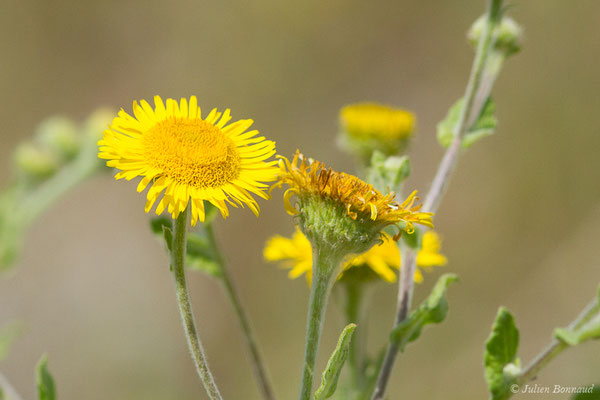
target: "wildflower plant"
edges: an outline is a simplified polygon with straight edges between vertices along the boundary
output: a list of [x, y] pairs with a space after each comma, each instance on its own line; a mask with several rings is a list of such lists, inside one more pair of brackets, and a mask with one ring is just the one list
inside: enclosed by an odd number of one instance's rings
[[[278, 381], [273, 385], [249, 318], [213, 231], [216, 222], [229, 216], [230, 207], [247, 208], [257, 216], [261, 213], [258, 198], [268, 201], [278, 188], [284, 191], [268, 204], [282, 206], [292, 218], [264, 244], [264, 260], [277, 263], [294, 279], [304, 275], [310, 288], [302, 369], [298, 360], [299, 400], [383, 400], [388, 394], [387, 388], [397, 356], [422, 335], [426, 326], [443, 322], [448, 312], [447, 289], [459, 278], [453, 273], [442, 274], [425, 300], [414, 308], [412, 300], [416, 284], [441, 270], [436, 267], [452, 268], [441, 247], [441, 235], [433, 230], [435, 215], [462, 153], [480, 140], [494, 133], [497, 123], [491, 91], [505, 61], [521, 49], [522, 30], [515, 21], [505, 16], [501, 0], [489, 0], [488, 11], [472, 25], [467, 37], [475, 48], [475, 57], [465, 92], [449, 109], [445, 118], [437, 125], [437, 140], [446, 151], [422, 201], [414, 188], [404, 189], [412, 169], [407, 151], [416, 131], [416, 115], [401, 108], [368, 102], [347, 105], [340, 110], [338, 139], [341, 149], [356, 158], [356, 171], [340, 172], [297, 151], [292, 156], [276, 154], [276, 143], [251, 129], [252, 119], [232, 120], [231, 110], [203, 112], [196, 96], [177, 100], [155, 96], [153, 106], [145, 100], [133, 102], [132, 112], [98, 110], [81, 125], [60, 116], [43, 121], [33, 139], [18, 146], [13, 157], [14, 173], [7, 188], [0, 194], [0, 268], [7, 268], [15, 263], [27, 227], [53, 202], [70, 188], [101, 171], [115, 171], [114, 179], [136, 180], [137, 192], [146, 192], [145, 212], [155, 211], [149, 225], [166, 249], [175, 287], [175, 296], [191, 358], [209, 399], [223, 400], [217, 377], [212, 373], [198, 332], [187, 282], [187, 271], [199, 271], [219, 282], [232, 305], [262, 399], [275, 400]], [[534, 379], [556, 356], [567, 349], [600, 338], [600, 291], [569, 327], [556, 329], [550, 345], [527, 365], [518, 358], [519, 332], [510, 310], [500, 307], [484, 350], [484, 376], [492, 400], [505, 400], [512, 396], [514, 389]], [[398, 286], [395, 317], [379, 357], [368, 353], [365, 341], [370, 307], [368, 292], [373, 288]], [[333, 290], [340, 295], [346, 325], [316, 387], [317, 361], [328, 301]], [[36, 368], [38, 399], [56, 400], [56, 389], [45, 354]], [[10, 325], [0, 331], [0, 360], [19, 335]], [[0, 399], [19, 400], [17, 390], [0, 373]], [[296, 228], [290, 238], [280, 235], [292, 229]], [[348, 363], [348, 374], [341, 373]]]

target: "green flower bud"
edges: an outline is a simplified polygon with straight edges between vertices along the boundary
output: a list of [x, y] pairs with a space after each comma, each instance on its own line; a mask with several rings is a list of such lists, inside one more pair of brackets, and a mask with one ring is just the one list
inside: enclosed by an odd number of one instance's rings
[[31, 178], [35, 180], [43, 180], [54, 174], [58, 168], [58, 163], [55, 156], [48, 149], [41, 149], [30, 143], [24, 143], [18, 146], [14, 154], [14, 163], [18, 171], [28, 178]]
[[[496, 50], [503, 52], [505, 56], [509, 56], [517, 52], [521, 49], [522, 41], [522, 29], [511, 17], [503, 17], [501, 23], [496, 28], [494, 33], [495, 37], [495, 46]], [[467, 35], [468, 39], [473, 47], [476, 48], [486, 22], [486, 16], [482, 16], [474, 22]]]
[[54, 116], [41, 123], [37, 128], [36, 137], [42, 145], [57, 155], [60, 160], [71, 160], [78, 152], [80, 148], [80, 143], [76, 124], [68, 118], [60, 116]]

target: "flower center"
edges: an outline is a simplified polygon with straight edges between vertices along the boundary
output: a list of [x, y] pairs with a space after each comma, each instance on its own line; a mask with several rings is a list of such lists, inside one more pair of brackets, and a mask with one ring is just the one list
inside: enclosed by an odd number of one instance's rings
[[240, 156], [233, 141], [223, 133], [220, 129], [201, 119], [169, 119], [159, 122], [146, 132], [143, 139], [143, 148], [149, 164], [154, 168], [162, 170], [164, 175], [180, 183], [189, 185], [200, 189], [219, 187], [238, 177], [240, 169]]

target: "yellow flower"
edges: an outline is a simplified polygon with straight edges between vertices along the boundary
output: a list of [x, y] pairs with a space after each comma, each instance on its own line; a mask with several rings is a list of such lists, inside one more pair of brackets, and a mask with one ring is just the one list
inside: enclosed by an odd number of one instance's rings
[[162, 198], [156, 208], [156, 214], [161, 214], [166, 208], [174, 219], [191, 203], [192, 225], [205, 219], [204, 200], [208, 201], [218, 208], [224, 218], [229, 214], [227, 203], [235, 207], [247, 205], [257, 216], [259, 211], [258, 205], [252, 194], [268, 199], [265, 189], [269, 186], [263, 182], [275, 181], [277, 173], [276, 161], [267, 161], [275, 152], [275, 142], [257, 136], [258, 130], [245, 131], [254, 123], [249, 118], [226, 125], [231, 118], [229, 108], [222, 113], [214, 109], [203, 119], [195, 95], [188, 101], [183, 98], [179, 104], [174, 99], [166, 99], [166, 106], [158, 95], [154, 97], [154, 109], [144, 100], [133, 103], [134, 117], [121, 110], [98, 143], [100, 147], [99, 157], [107, 160], [107, 166], [119, 169], [115, 179], [142, 177], [137, 189], [140, 193], [152, 182], [147, 194], [146, 213], [150, 210], [162, 194]]
[[408, 138], [413, 134], [415, 125], [415, 116], [411, 112], [401, 109], [391, 107], [375, 103], [358, 103], [343, 107], [340, 112], [340, 122], [343, 130], [353, 137], [360, 139], [368, 139], [373, 138], [381, 140], [396, 140]]
[[[310, 242], [297, 227], [296, 232], [289, 238], [277, 235], [267, 241], [264, 251], [264, 257], [267, 261], [280, 262], [282, 267], [290, 270], [288, 274], [290, 279], [294, 279], [305, 273], [309, 285], [312, 277], [312, 248]], [[384, 233], [382, 237], [382, 243], [374, 246], [366, 252], [360, 255], [351, 257], [343, 266], [343, 271], [347, 271], [351, 268], [368, 267], [382, 279], [388, 282], [394, 282], [397, 276], [395, 270], [399, 270], [401, 263], [400, 253], [397, 246], [390, 236]], [[439, 253], [441, 246], [438, 235], [434, 232], [430, 231], [424, 234], [422, 246], [417, 256], [417, 266], [427, 268], [437, 266], [444, 266], [447, 262], [446, 257]], [[423, 281], [423, 275], [418, 268], [415, 274], [415, 281], [419, 283]], [[342, 277], [342, 272], [338, 278]]]
[[424, 267], [443, 266], [447, 264], [447, 259], [444, 255], [440, 254], [441, 246], [441, 242], [436, 232], [432, 231], [428, 231], [424, 233], [422, 240], [421, 248], [417, 254], [417, 266]]
[[[318, 161], [307, 159], [297, 151], [291, 163], [287, 158], [280, 156], [280, 170], [279, 181], [272, 187], [281, 187], [284, 183], [289, 186], [284, 195], [284, 205], [288, 213], [295, 216], [300, 213], [291, 203], [292, 196], [296, 195], [299, 199], [301, 208], [307, 203], [316, 198], [330, 201], [343, 208], [347, 216], [354, 220], [369, 220], [376, 224], [377, 233], [386, 226], [403, 224], [407, 233], [413, 233], [415, 223], [433, 228], [432, 214], [419, 211], [422, 205], [414, 205], [418, 199], [415, 191], [401, 204], [395, 202], [393, 193], [383, 195], [371, 185], [352, 175], [334, 171]], [[397, 240], [399, 234], [393, 239]], [[335, 221], [325, 221], [330, 223]]]

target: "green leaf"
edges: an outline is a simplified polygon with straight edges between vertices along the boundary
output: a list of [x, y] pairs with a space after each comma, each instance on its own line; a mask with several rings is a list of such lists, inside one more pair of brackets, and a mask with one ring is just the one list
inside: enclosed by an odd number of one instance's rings
[[7, 357], [11, 347], [14, 342], [18, 338], [22, 335], [23, 329], [21, 322], [13, 322], [3, 326], [0, 330], [0, 361]]
[[574, 330], [567, 328], [556, 328], [554, 332], [555, 338], [564, 343], [570, 346], [575, 346], [589, 340], [600, 339], [600, 314], [597, 314], [595, 317], [580, 327]]
[[357, 325], [352, 323], [345, 327], [339, 338], [337, 345], [327, 364], [326, 368], [322, 375], [322, 381], [320, 386], [315, 393], [315, 400], [324, 400], [330, 398], [335, 392], [341, 371], [350, 351], [349, 348], [352, 335]]
[[[474, 143], [482, 138], [493, 134], [498, 122], [494, 114], [495, 110], [495, 104], [493, 100], [488, 97], [476, 121], [464, 135], [462, 142], [463, 148], [468, 148]], [[454, 131], [459, 119], [463, 104], [463, 99], [461, 98], [450, 108], [446, 117], [437, 126], [437, 137], [440, 144], [444, 147], [449, 147], [454, 138]]]
[[[491, 396], [491, 400], [503, 400], [511, 397], [510, 386], [515, 380], [515, 373], [507, 374], [505, 368], [509, 366], [508, 370], [515, 370], [514, 366], [518, 366], [518, 361], [516, 357], [519, 343], [519, 332], [515, 325], [514, 318], [510, 312], [504, 307], [500, 307], [492, 328], [492, 331], [486, 342], [486, 347], [484, 356], [485, 376]], [[515, 372], [519, 372], [517, 367]]]
[[406, 320], [396, 326], [391, 333], [390, 340], [398, 344], [401, 351], [404, 351], [405, 346], [419, 337], [424, 326], [430, 324], [442, 322], [446, 317], [448, 309], [448, 304], [445, 297], [447, 289], [450, 284], [459, 280], [458, 276], [454, 274], [444, 274], [439, 279], [428, 298], [422, 303], [420, 307], [412, 312]]
[[410, 161], [407, 156], [397, 157], [399, 156], [387, 156], [376, 150], [372, 155], [370, 165], [367, 171], [367, 181], [371, 184], [378, 190], [384, 193], [397, 190], [399, 186], [410, 174], [411, 170]]
[[587, 393], [579, 393], [573, 396], [571, 400], [600, 400], [600, 384], [596, 385], [597, 384], [589, 385], [592, 389], [591, 392]]
[[55, 384], [53, 379], [47, 368], [47, 355], [43, 355], [38, 363], [36, 370], [36, 377], [38, 392], [38, 400], [56, 400], [56, 395]]
[[[208, 239], [206, 230], [202, 224], [198, 232], [190, 232], [187, 237], [186, 258], [186, 267], [193, 270], [201, 271], [211, 276], [221, 278], [222, 274], [220, 266]], [[151, 219], [151, 227], [153, 234], [163, 238], [167, 246], [167, 250], [170, 252], [173, 238], [172, 227], [172, 219], [163, 216]]]

